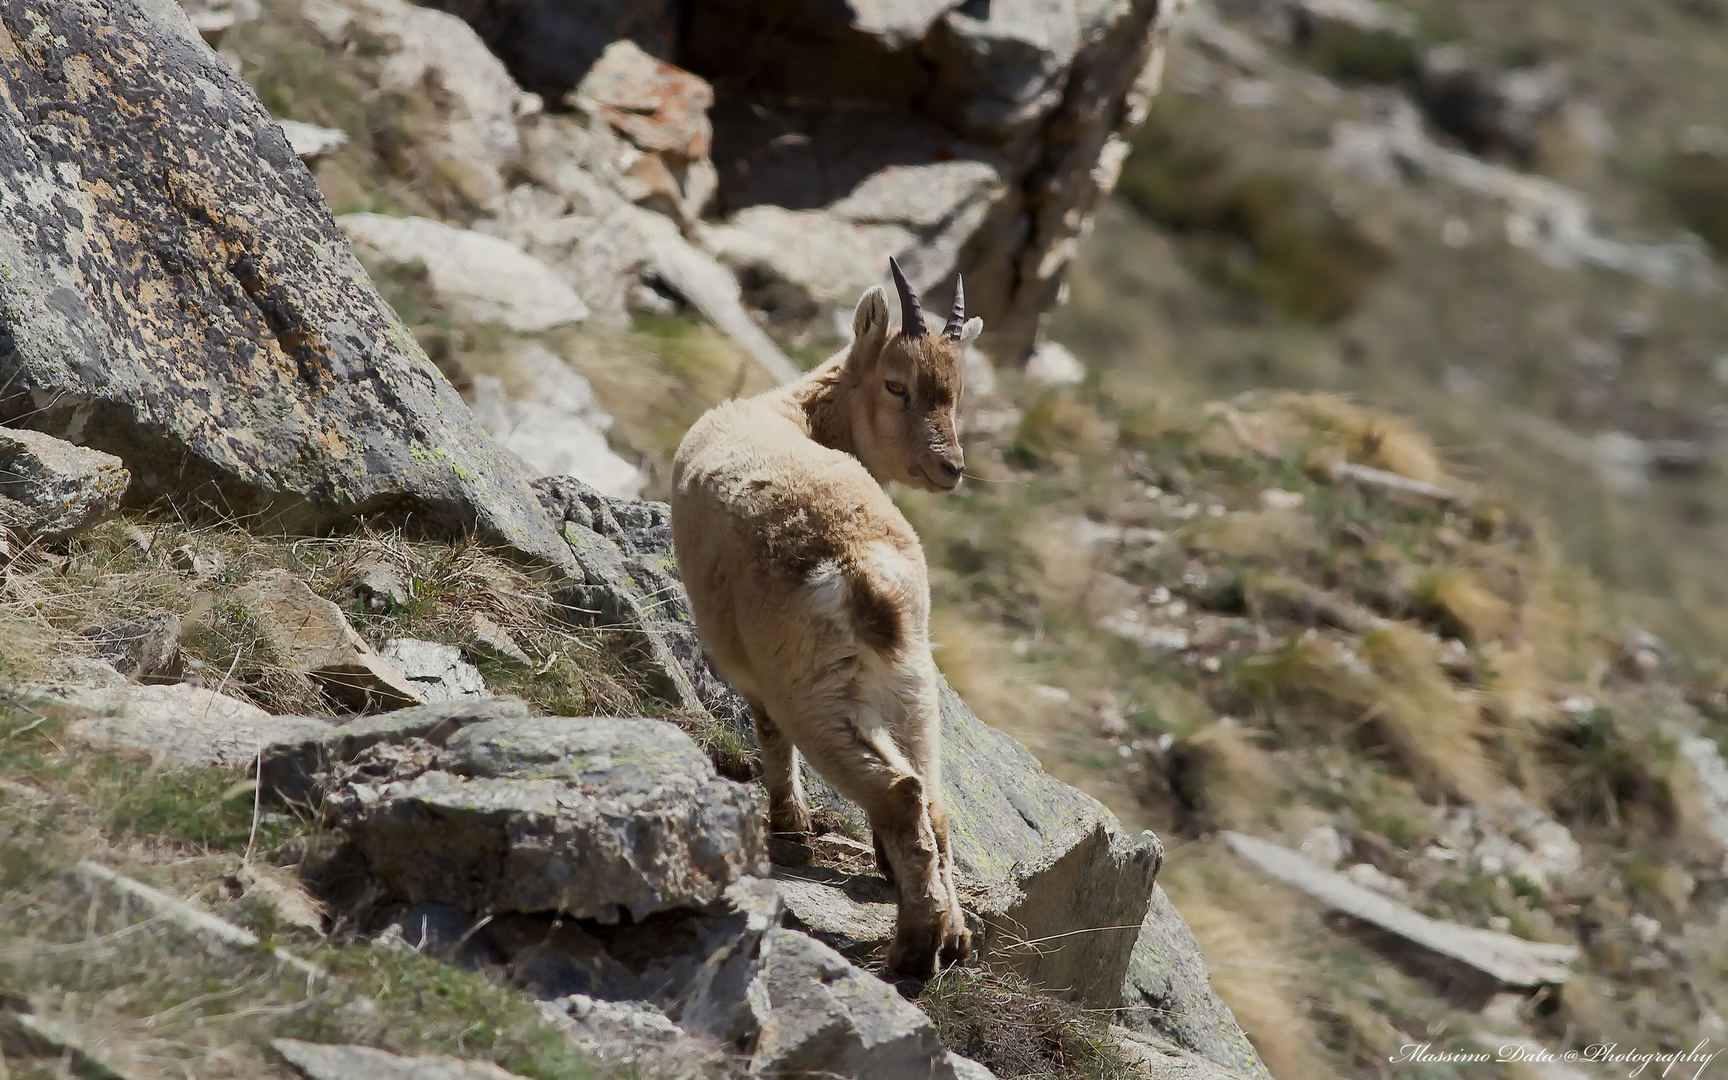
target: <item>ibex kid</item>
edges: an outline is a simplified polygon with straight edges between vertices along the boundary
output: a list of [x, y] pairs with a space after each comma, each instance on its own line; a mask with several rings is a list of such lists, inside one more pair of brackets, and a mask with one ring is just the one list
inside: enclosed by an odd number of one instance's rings
[[807, 833], [812, 823], [796, 767], [800, 751], [833, 787], [864, 809], [875, 835], [878, 859], [898, 890], [898, 915], [889, 966], [910, 974], [932, 975], [940, 962], [965, 960], [970, 943], [955, 889], [942, 788], [937, 682], [928, 636], [929, 594], [924, 554], [912, 528], [882, 489], [891, 480], [934, 491], [952, 491], [960, 483], [963, 460], [955, 431], [964, 349], [983, 329], [980, 319], [965, 319], [962, 285], [957, 278], [952, 314], [939, 334], [928, 332], [917, 298], [896, 261], [889, 261], [903, 311], [900, 329], [891, 333], [885, 292], [871, 287], [856, 306], [851, 345], [793, 384], [747, 399], [729, 401], [708, 412], [688, 431], [674, 459], [672, 517], [675, 547], [702, 641], [719, 670], [749, 702], [762, 754], [774, 830]]

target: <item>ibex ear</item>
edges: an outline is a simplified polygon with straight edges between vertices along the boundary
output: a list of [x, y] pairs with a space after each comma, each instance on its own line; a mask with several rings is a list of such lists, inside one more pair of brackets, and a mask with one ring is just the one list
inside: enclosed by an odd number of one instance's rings
[[871, 286], [862, 296], [855, 310], [853, 325], [854, 340], [850, 356], [850, 364], [869, 363], [881, 349], [886, 340], [889, 325], [889, 310], [884, 291], [880, 286]]
[[975, 341], [982, 333], [983, 325], [981, 318], [973, 317], [964, 324], [961, 330], [959, 341], [962, 346], [968, 345]]

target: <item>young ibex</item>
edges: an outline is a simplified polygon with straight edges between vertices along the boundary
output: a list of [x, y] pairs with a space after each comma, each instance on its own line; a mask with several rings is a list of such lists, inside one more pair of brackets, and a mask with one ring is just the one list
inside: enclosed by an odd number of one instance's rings
[[915, 533], [882, 488], [895, 479], [927, 490], [952, 491], [960, 483], [963, 460], [955, 431], [964, 348], [983, 329], [980, 319], [967, 320], [958, 278], [952, 314], [940, 334], [929, 333], [914, 293], [896, 261], [889, 264], [901, 299], [902, 326], [890, 334], [888, 304], [880, 286], [867, 291], [855, 309], [853, 344], [793, 384], [751, 398], [726, 402], [707, 413], [686, 434], [673, 463], [672, 523], [675, 547], [702, 641], [719, 670], [750, 703], [763, 758], [771, 825], [777, 832], [808, 832], [812, 823], [796, 768], [799, 751], [842, 794], [864, 808], [875, 835], [878, 862], [896, 885], [899, 911], [888, 963], [901, 972], [932, 975], [941, 961], [965, 960], [970, 942], [955, 890], [942, 791], [937, 681], [928, 638], [929, 594], [924, 556]]

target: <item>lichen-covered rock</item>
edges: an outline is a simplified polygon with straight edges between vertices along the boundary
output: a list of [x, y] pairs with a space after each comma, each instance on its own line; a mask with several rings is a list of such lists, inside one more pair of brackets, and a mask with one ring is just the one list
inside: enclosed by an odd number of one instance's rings
[[527, 718], [482, 722], [457, 730], [431, 760], [415, 759], [408, 771], [374, 777], [356, 769], [329, 796], [328, 803], [363, 852], [374, 876], [390, 894], [411, 903], [431, 901], [499, 912], [552, 912], [613, 923], [625, 912], [638, 921], [656, 911], [713, 903], [734, 880], [766, 872], [765, 827], [755, 790], [718, 778], [706, 755], [676, 727], [654, 720], [601, 718]]
[[484, 695], [486, 687], [479, 670], [465, 658], [460, 647], [416, 639], [398, 638], [387, 641], [378, 654], [393, 666], [427, 703]]
[[[59, 539], [84, 530], [116, 510], [129, 484], [130, 476], [117, 457], [26, 429], [0, 428], [0, 529], [15, 531], [24, 539], [38, 538]], [[6, 328], [0, 318], [0, 366], [3, 366]], [[4, 289], [4, 267], [0, 264], [0, 290]]]
[[5, 0], [0, 13], [0, 417], [116, 455], [134, 476], [129, 498], [143, 504], [165, 496], [189, 508], [213, 507], [294, 528], [314, 527], [363, 512], [411, 511], [421, 527], [469, 530], [559, 567], [570, 560], [509, 458], [494, 446], [376, 292], [342, 239], [305, 167], [246, 82], [203, 43], [172, 0], [65, 0], [48, 5]]

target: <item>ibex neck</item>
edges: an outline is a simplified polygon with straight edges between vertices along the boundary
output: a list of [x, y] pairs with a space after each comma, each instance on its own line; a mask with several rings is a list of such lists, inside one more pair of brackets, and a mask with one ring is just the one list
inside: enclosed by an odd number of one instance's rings
[[856, 450], [848, 399], [849, 388], [844, 373], [845, 353], [829, 360], [783, 390], [784, 399], [794, 420], [800, 424], [812, 440], [824, 446], [856, 456]]

